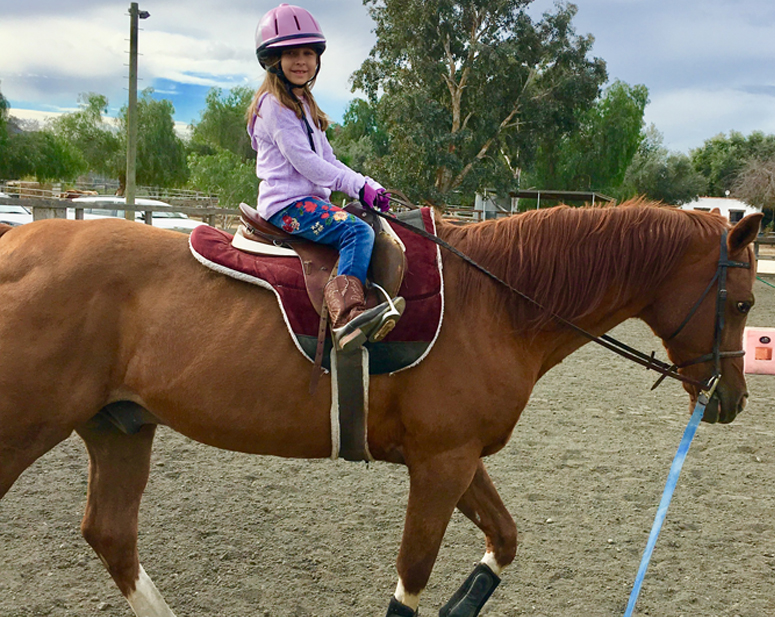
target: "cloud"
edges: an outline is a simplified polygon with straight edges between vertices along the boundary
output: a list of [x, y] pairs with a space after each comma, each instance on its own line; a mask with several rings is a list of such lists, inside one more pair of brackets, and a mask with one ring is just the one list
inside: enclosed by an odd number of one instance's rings
[[653, 123], [664, 136], [666, 145], [672, 150], [687, 152], [691, 149], [701, 146], [704, 141], [720, 133], [728, 134], [732, 130], [747, 134], [756, 131], [775, 134], [775, 117], [773, 109], [775, 103], [772, 92], [760, 93], [728, 88], [709, 90], [711, 89], [687, 88], [655, 95], [646, 110], [645, 119], [648, 124]]
[[[611, 78], [648, 86], [651, 101], [645, 117], [664, 133], [666, 145], [672, 149], [695, 147], [716, 133], [734, 129], [745, 133], [753, 130], [774, 131], [775, 106], [772, 99], [775, 88], [771, 63], [775, 55], [775, 3], [770, 0], [583, 0], [573, 23], [578, 35], [594, 34], [593, 54], [606, 60]], [[80, 0], [77, 4], [47, 0], [3, 1], [0, 23], [0, 85], [13, 110], [54, 111], [76, 107], [79, 93], [96, 92], [108, 96], [113, 115], [126, 102], [129, 23], [127, 3], [119, 5], [111, 0]], [[176, 120], [185, 124], [197, 119], [210, 87], [258, 86], [264, 75], [255, 58], [254, 32], [261, 15], [278, 4], [278, 0], [165, 0], [158, 2], [139, 0], [140, 8], [151, 12], [150, 19], [140, 21], [139, 88], [154, 86], [159, 96], [168, 92], [176, 109]], [[352, 97], [349, 79], [367, 57], [374, 42], [374, 25], [361, 0], [330, 0], [301, 3], [314, 13], [329, 41], [314, 94], [325, 111], [338, 121]], [[555, 0], [536, 0], [527, 9], [536, 20], [547, 10], [553, 11]]]
[[[88, 0], [68, 7], [43, 0], [29, 0], [4, 12], [0, 25], [0, 76], [3, 92], [15, 108], [24, 107], [54, 110], [75, 105], [80, 92], [99, 92], [109, 98], [114, 114], [126, 101], [129, 24], [128, 10], [105, 0]], [[196, 105], [203, 106], [203, 93], [198, 89], [185, 86], [231, 88], [239, 84], [257, 88], [264, 74], [255, 58], [254, 35], [258, 20], [277, 2], [237, 0], [227, 3], [217, 0], [174, 0], [155, 5], [140, 1], [140, 8], [151, 11], [150, 19], [139, 21], [139, 88], [169, 89], [173, 83], [182, 84], [179, 89], [197, 97]], [[371, 48], [373, 23], [359, 0], [328, 0], [311, 7], [329, 41], [315, 95], [335, 106], [327, 112], [339, 117], [352, 96], [348, 77], [359, 67]], [[175, 108], [188, 116], [177, 119], [188, 122], [198, 117], [193, 102], [184, 103], [179, 92]]]

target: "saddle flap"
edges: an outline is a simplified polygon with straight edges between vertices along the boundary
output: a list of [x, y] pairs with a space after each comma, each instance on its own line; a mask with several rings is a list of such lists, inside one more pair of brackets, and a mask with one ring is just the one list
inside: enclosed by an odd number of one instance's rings
[[[207, 226], [199, 226], [189, 237], [190, 250], [199, 263], [219, 273], [272, 291], [277, 299], [285, 323], [296, 347], [310, 363], [315, 359], [320, 319], [310, 299], [302, 271], [302, 261], [297, 257], [263, 257], [235, 249], [232, 243], [232, 234]], [[406, 248], [407, 270], [403, 284], [398, 294], [407, 302], [403, 318], [383, 342], [366, 344], [369, 349], [369, 373], [374, 374], [391, 373], [415, 366], [427, 356], [440, 332], [444, 310], [443, 280], [438, 246], [402, 227], [396, 227], [395, 231]], [[424, 208], [408, 213], [399, 213], [398, 218], [430, 233], [435, 231], [434, 218], [431, 209]], [[328, 369], [327, 363], [331, 347], [329, 338], [324, 353], [324, 367]]]
[[[380, 217], [373, 211], [362, 206], [355, 201], [345, 206], [345, 210], [370, 225], [375, 232], [375, 240], [370, 264], [369, 277], [371, 281], [384, 289], [392, 298], [397, 296], [404, 278], [407, 266], [406, 259], [406, 248], [398, 235], [385, 219]], [[382, 302], [384, 298], [375, 298], [376, 302]]]
[[407, 261], [403, 244], [393, 235], [380, 230], [375, 239], [370, 269], [371, 280], [385, 289], [388, 294], [392, 298], [397, 296], [406, 273]]

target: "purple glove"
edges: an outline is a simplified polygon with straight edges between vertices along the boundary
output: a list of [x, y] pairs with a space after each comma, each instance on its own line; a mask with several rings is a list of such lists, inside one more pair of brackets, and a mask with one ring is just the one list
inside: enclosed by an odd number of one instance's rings
[[389, 199], [391, 195], [383, 188], [375, 189], [367, 182], [361, 189], [359, 193], [359, 199], [362, 205], [368, 208], [377, 209], [382, 212], [388, 212], [390, 207]]

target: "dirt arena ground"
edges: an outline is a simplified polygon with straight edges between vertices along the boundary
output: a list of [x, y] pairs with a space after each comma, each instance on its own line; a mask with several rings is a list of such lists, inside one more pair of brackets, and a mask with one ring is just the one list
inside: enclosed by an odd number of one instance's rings
[[[394, 564], [399, 544], [408, 485], [403, 467], [324, 461], [292, 461], [236, 454], [201, 446], [163, 428], [158, 431], [151, 478], [141, 510], [140, 550], [143, 564], [179, 617], [383, 617], [396, 582]], [[677, 382], [649, 391], [655, 375], [589, 344], [540, 381], [508, 447], [488, 460], [489, 471], [521, 531], [519, 554], [482, 614], [488, 617], [612, 617], [623, 614], [671, 462], [688, 418], [688, 399]], [[646, 577], [635, 615], [662, 617], [772, 617], [775, 613], [775, 376], [749, 376], [749, 408], [731, 425], [702, 425], [696, 435]], [[0, 504], [0, 617], [58, 616], [129, 617], [130, 609], [78, 531], [85, 498], [87, 461], [81, 442], [74, 436], [29, 468]], [[461, 514], [455, 514], [419, 611], [434, 616], [483, 554], [483, 537]], [[748, 325], [775, 326], [775, 288], [756, 282], [757, 303]], [[642, 350], [661, 349], [660, 343], [640, 322], [630, 321], [612, 333]]]

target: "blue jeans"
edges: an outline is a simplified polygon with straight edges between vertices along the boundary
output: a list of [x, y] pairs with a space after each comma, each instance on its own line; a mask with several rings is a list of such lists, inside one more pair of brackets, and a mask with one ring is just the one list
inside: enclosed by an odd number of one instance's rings
[[356, 277], [365, 285], [367, 272], [371, 258], [375, 236], [373, 229], [367, 224], [344, 210], [316, 197], [307, 197], [294, 202], [269, 218], [269, 222], [289, 233], [316, 242], [334, 247], [340, 253], [337, 275], [350, 275]]

